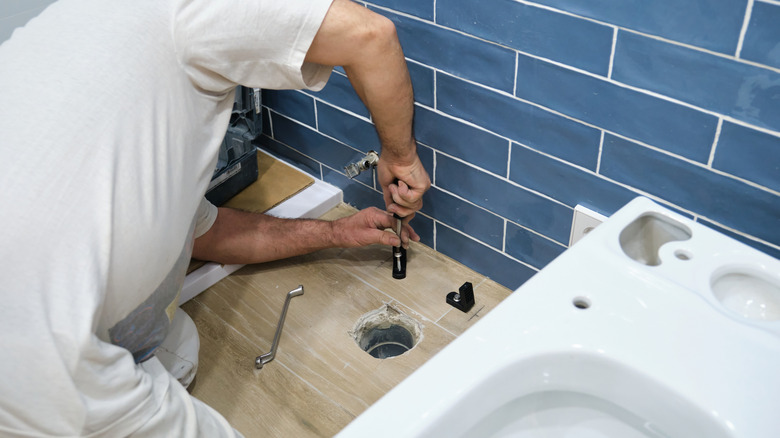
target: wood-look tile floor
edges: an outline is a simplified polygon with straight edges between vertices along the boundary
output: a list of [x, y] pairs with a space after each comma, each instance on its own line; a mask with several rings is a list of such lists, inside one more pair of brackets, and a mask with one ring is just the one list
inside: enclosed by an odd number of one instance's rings
[[[247, 437], [331, 437], [368, 407], [503, 300], [510, 290], [423, 245], [413, 243], [408, 253], [407, 279], [396, 280], [391, 277], [391, 248], [382, 246], [326, 250], [277, 262], [247, 266], [226, 278], [182, 306], [197, 324], [201, 342], [199, 370], [191, 393], [225, 416], [232, 425]], [[361, 316], [388, 303], [423, 326], [421, 340], [414, 348], [395, 358], [376, 359], [361, 349], [350, 333]], [[304, 285], [305, 295], [292, 299], [275, 360], [258, 370], [254, 368], [255, 357], [269, 351], [286, 294], [299, 285]], [[474, 285], [476, 304], [468, 314], [445, 304], [446, 294], [468, 281]], [[322, 217], [330, 220], [350, 214], [354, 209], [343, 204]]]

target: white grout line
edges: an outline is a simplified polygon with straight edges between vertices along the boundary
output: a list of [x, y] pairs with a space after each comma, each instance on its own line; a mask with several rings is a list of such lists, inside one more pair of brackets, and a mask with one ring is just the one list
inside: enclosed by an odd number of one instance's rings
[[[663, 205], [667, 205], [693, 216], [699, 215], [670, 201], [640, 189], [602, 175], [565, 161], [559, 158], [518, 143], [518, 146], [526, 148], [552, 159], [635, 193], [649, 198]], [[560, 245], [560, 243], [534, 230], [511, 221], [454, 193], [435, 185], [435, 171], [434, 174], [434, 186], [443, 192], [471, 205], [514, 224], [539, 236]], [[731, 232], [750, 240], [764, 245], [774, 249], [780, 250], [779, 246], [743, 232], [724, 225], [716, 220], [704, 217], [708, 221]], [[752, 182], [726, 173], [717, 169], [706, 169], [716, 174], [733, 179], [755, 188], [769, 193], [776, 196], [780, 196], [780, 192], [769, 189]], [[617, 137], [634, 142], [644, 147], [666, 155], [681, 159], [699, 167], [706, 167], [700, 163], [682, 158], [670, 153], [617, 134], [612, 133]], [[318, 163], [320, 167], [320, 179], [324, 181], [324, 167], [340, 173], [337, 169], [332, 169], [314, 158], [303, 153], [293, 147], [275, 139], [279, 143], [292, 150]], [[441, 154], [490, 175], [498, 176], [465, 161], [434, 149], [434, 169], [436, 169], [437, 154]], [[571, 207], [545, 194], [535, 191], [511, 181], [505, 181], [522, 189], [541, 196], [546, 199], [571, 209]], [[431, 218], [434, 224], [433, 249], [438, 251], [437, 247], [438, 239], [437, 226], [446, 224], [438, 222], [435, 218]], [[311, 127], [272, 110], [268, 110], [311, 130]], [[468, 237], [494, 250], [495, 249], [483, 243], [477, 239], [448, 226], [455, 231]], [[524, 264], [524, 263], [505, 253], [507, 257]], [[375, 191], [374, 189], [360, 182], [355, 181], [365, 187]]]
[[740, 58], [743, 46], [745, 35], [747, 31], [752, 14], [753, 0], [747, 0], [746, 10], [744, 16], [743, 23], [738, 40], [738, 44], [734, 55], [736, 58]]
[[506, 253], [506, 249], [507, 231], [507, 224], [508, 220], [505, 218], [503, 218], [502, 245], [502, 249], [500, 250], [504, 253]]
[[[689, 44], [676, 41], [650, 34], [643, 33], [632, 29], [624, 28], [619, 29], [638, 35], [677, 46], [700, 52], [706, 53], [717, 57], [734, 61], [740, 64], [748, 65], [780, 73], [780, 68], [775, 67], [744, 59], [735, 56], [722, 53]], [[754, 0], [748, 0], [751, 2]]]
[[437, 86], [438, 88], [438, 72], [434, 67], [433, 76], [433, 109], [436, 110], [438, 109], [438, 91]]
[[613, 31], [613, 38], [610, 55], [609, 62], [607, 78], [612, 79], [612, 75], [615, 56], [616, 46], [618, 33], [618, 29], [616, 26]]
[[437, 232], [437, 224], [438, 222], [434, 217], [433, 222], [433, 247], [434, 251], [438, 251], [437, 246], [437, 239], [438, 241]]
[[[553, 239], [532, 229], [510, 220], [486, 208], [476, 204], [462, 197], [461, 196], [446, 189], [436, 186], [436, 188], [442, 192], [459, 200], [460, 201], [470, 205], [471, 206], [481, 210], [489, 214], [505, 221], [504, 228], [504, 233], [506, 233], [506, 223], [508, 222], [513, 224], [530, 232], [557, 244], [561, 245], [560, 243]], [[562, 204], [568, 208], [571, 208], [563, 204]]]
[[[647, 144], [635, 139], [607, 130], [602, 127], [578, 119], [548, 108], [536, 103], [512, 96], [505, 92], [491, 88], [481, 84], [465, 79], [452, 76], [457, 79], [488, 90], [536, 107], [552, 114], [558, 115], [567, 119], [586, 126], [609, 133], [616, 136], [638, 143], [655, 150], [688, 162], [699, 165], [702, 164], [687, 158]], [[600, 80], [611, 82], [618, 86], [636, 91], [669, 101], [722, 119], [729, 122], [780, 138], [780, 132], [774, 131], [749, 124], [715, 112], [699, 108], [681, 101], [664, 96], [654, 92], [651, 92], [609, 80], [599, 76], [590, 74], [586, 72], [581, 72]], [[510, 138], [486, 129], [475, 124], [437, 111], [437, 113], [462, 122], [466, 124], [480, 129], [502, 138], [514, 141]]]
[[515, 55], [514, 77], [513, 84], [513, 90], [512, 94], [513, 96], [517, 96], [517, 88], [518, 76], [519, 52], [516, 52]]
[[433, 175], [431, 175], [432, 179], [431, 185], [435, 186], [436, 184], [437, 164], [437, 155], [438, 151], [435, 149], [431, 148], [433, 152], [433, 170], [432, 168]]
[[712, 169], [713, 162], [715, 157], [717, 145], [718, 145], [721, 132], [722, 128], [723, 120], [724, 119], [720, 118], [717, 125], [715, 134], [712, 146], [711, 145], [711, 150], [707, 164], [707, 168]]
[[[629, 32], [656, 40], [702, 52], [708, 53], [719, 57], [726, 58], [745, 64], [780, 72], [780, 68], [778, 68], [739, 58], [719, 52], [647, 33], [645, 33], [606, 22], [575, 14], [562, 10], [534, 3], [524, 0], [514, 0], [515, 2], [538, 8], [602, 25], [608, 27]], [[417, 21], [425, 23], [441, 29], [448, 30], [473, 39], [511, 50], [514, 50], [532, 57], [545, 60], [545, 58], [523, 52], [514, 47], [509, 46], [474, 35], [461, 30], [455, 29], [386, 7], [372, 4], [375, 8]], [[772, 2], [763, 0], [763, 2], [775, 4], [779, 3]], [[748, 0], [752, 5], [753, 0]]]
[[508, 144], [508, 149], [507, 147], [508, 153], [506, 168], [506, 179], [510, 181], [511, 167], [512, 146], [512, 141], [510, 140]]
[[[359, 114], [353, 112], [345, 108], [336, 105], [324, 100], [318, 96], [315, 96], [303, 90], [294, 90], [311, 98], [316, 102], [320, 102], [340, 111], [364, 121], [373, 124], [371, 119]], [[276, 112], [280, 115], [281, 113]]]
[[595, 172], [596, 174], [600, 174], [600, 169], [603, 150], [604, 141], [605, 135], [605, 131], [601, 129], [598, 151], [597, 156], [597, 160]]
[[313, 99], [312, 101], [313, 107], [314, 105], [314, 109], [315, 127], [314, 125], [315, 130], [319, 132], [319, 122], [317, 99]]
[[538, 272], [539, 269], [531, 265], [495, 248], [467, 234], [445, 224], [441, 223], [441, 225], [467, 238], [492, 251], [502, 255], [527, 267], [533, 270]]
[[273, 110], [270, 110], [279, 116], [308, 129], [326, 138], [334, 141], [351, 149], [360, 154], [365, 154], [365, 152], [361, 151], [346, 143], [341, 140], [322, 132], [315, 129], [311, 126], [291, 117]]
[[[526, 191], [534, 194], [565, 207], [571, 208], [562, 202], [550, 197], [550, 196], [527, 187], [521, 185], [514, 181], [509, 180], [499, 175], [481, 168], [469, 162], [462, 159], [437, 150], [437, 153], [441, 154], [458, 162], [490, 176], [497, 178], [504, 182]], [[561, 161], [568, 164], [568, 163], [559, 159]], [[522, 146], [519, 142], [518, 144]]]

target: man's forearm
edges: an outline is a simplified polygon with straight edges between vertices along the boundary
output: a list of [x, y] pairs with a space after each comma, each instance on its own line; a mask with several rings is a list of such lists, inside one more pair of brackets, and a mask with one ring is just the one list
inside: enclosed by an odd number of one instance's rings
[[247, 212], [226, 208], [219, 208], [217, 221], [207, 233], [196, 239], [193, 251], [193, 258], [229, 264], [241, 264], [258, 263], [281, 259], [335, 246], [332, 223], [327, 221], [300, 219], [282, 219], [266, 215]]
[[[387, 230], [395, 226], [396, 221], [390, 213], [371, 207], [351, 215], [332, 221], [309, 219], [283, 219], [262, 214], [245, 212], [228, 208], [219, 208], [217, 218], [213, 225], [206, 233], [195, 240], [192, 256], [198, 259], [230, 264], [250, 264], [282, 259], [334, 247], [356, 247], [374, 244], [394, 246], [401, 244], [401, 239], [394, 233]], [[404, 232], [411, 240], [419, 241], [419, 236], [407, 225]]]

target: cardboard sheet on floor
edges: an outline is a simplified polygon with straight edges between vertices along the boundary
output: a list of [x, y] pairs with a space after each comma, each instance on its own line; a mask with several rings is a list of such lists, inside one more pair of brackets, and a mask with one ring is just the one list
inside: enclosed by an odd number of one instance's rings
[[269, 210], [314, 183], [313, 178], [264, 153], [258, 152], [258, 177], [257, 181], [229, 200], [224, 206], [241, 210], [261, 213]]
[[[253, 183], [228, 201], [223, 206], [251, 212], [261, 213], [267, 211], [303, 190], [314, 183], [314, 178], [264, 153], [258, 152], [258, 179]], [[193, 259], [190, 264], [187, 273], [191, 272], [206, 263]]]

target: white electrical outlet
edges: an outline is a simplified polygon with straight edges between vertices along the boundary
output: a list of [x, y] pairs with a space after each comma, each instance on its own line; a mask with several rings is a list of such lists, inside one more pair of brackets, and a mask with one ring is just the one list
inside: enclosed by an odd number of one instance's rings
[[574, 210], [571, 233], [570, 235], [569, 246], [571, 246], [581, 239], [596, 227], [607, 219], [607, 217], [603, 215], [578, 204]]

